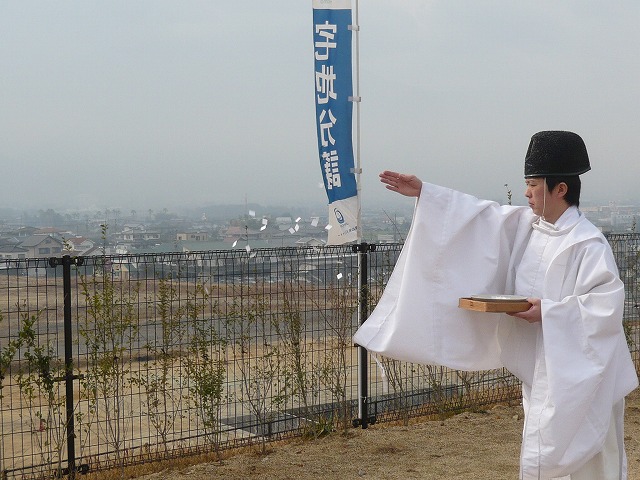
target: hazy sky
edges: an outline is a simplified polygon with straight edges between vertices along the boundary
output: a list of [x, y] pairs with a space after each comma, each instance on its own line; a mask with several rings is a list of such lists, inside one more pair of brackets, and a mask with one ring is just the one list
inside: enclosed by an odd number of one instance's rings
[[[312, 0], [256, 1], [100, 0], [56, 1], [0, 0], [0, 206], [9, 207], [61, 208], [71, 206], [170, 209], [182, 205], [253, 202], [286, 204], [326, 204], [315, 136]], [[636, 0], [597, 1], [585, 0], [488, 1], [360, 0], [360, 48], [361, 140], [363, 207], [398, 200], [377, 182], [377, 172], [387, 168], [416, 173], [422, 178], [482, 196], [506, 201], [505, 184], [512, 186], [515, 201], [523, 196], [522, 162], [531, 135], [539, 130], [564, 129], [580, 132], [588, 146], [593, 170], [584, 176], [583, 200], [639, 198], [640, 168], [640, 2]]]

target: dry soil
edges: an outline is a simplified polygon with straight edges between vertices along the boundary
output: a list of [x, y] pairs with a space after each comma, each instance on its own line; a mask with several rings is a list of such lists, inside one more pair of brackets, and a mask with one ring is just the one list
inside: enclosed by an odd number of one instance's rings
[[[227, 458], [221, 463], [202, 463], [185, 467], [170, 468], [160, 472], [139, 477], [143, 480], [194, 480], [215, 479], [296, 480], [319, 479], [333, 480], [356, 479], [374, 479], [403, 480], [408, 479], [517, 480], [520, 439], [523, 422], [522, 406], [497, 405], [481, 413], [463, 413], [444, 420], [416, 420], [407, 425], [375, 424], [366, 429], [351, 429], [346, 436], [337, 433], [315, 440], [296, 439], [288, 442], [269, 446], [266, 455], [247, 450]], [[629, 468], [629, 480], [640, 480], [640, 393], [637, 389], [626, 400], [625, 434]]]

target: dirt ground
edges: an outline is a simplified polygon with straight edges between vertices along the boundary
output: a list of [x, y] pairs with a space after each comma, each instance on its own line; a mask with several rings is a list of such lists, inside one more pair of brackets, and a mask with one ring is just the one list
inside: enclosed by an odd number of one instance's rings
[[[518, 406], [497, 405], [482, 413], [463, 413], [444, 420], [417, 420], [408, 425], [375, 424], [366, 429], [351, 429], [347, 436], [337, 433], [315, 440], [298, 439], [270, 446], [266, 454], [245, 451], [226, 459], [221, 463], [203, 463], [186, 467], [174, 468], [143, 476], [138, 480], [198, 480], [222, 478], [232, 480], [248, 479], [263, 480], [316, 480], [373, 479], [402, 480], [406, 479], [511, 480], [518, 478], [518, 466], [520, 439], [523, 422], [522, 408]], [[629, 480], [640, 480], [640, 391], [636, 390], [627, 398], [625, 424], [626, 447], [629, 463]]]

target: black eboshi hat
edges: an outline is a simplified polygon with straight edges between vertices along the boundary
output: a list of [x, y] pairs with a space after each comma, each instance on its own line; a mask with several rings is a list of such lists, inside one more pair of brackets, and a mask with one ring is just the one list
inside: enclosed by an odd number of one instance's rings
[[582, 174], [591, 169], [585, 144], [581, 137], [573, 132], [563, 131], [541, 131], [532, 136], [525, 159], [524, 172], [524, 178], [559, 176], [574, 176]]

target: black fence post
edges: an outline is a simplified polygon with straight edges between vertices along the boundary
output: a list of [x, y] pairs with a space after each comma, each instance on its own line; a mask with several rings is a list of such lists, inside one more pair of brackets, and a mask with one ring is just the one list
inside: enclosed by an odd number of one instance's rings
[[74, 410], [73, 380], [76, 378], [73, 373], [73, 338], [71, 312], [71, 264], [79, 266], [84, 263], [84, 259], [80, 257], [71, 258], [68, 254], [61, 258], [53, 257], [48, 260], [51, 267], [63, 266], [64, 326], [65, 372], [66, 404], [66, 427], [67, 449], [67, 473], [69, 479], [74, 479], [76, 471], [75, 458], [75, 433]]
[[[354, 428], [360, 426], [365, 430], [371, 422], [373, 425], [376, 421], [375, 416], [369, 416], [368, 407], [368, 352], [364, 347], [358, 346], [359, 361], [358, 364], [358, 410], [359, 418], [354, 419], [353, 424]], [[368, 255], [369, 251], [374, 251], [376, 246], [365, 242], [351, 246], [353, 251], [358, 253], [359, 279], [359, 325], [362, 325], [368, 317], [368, 306], [369, 298], [368, 277], [369, 273], [368, 262]]]

